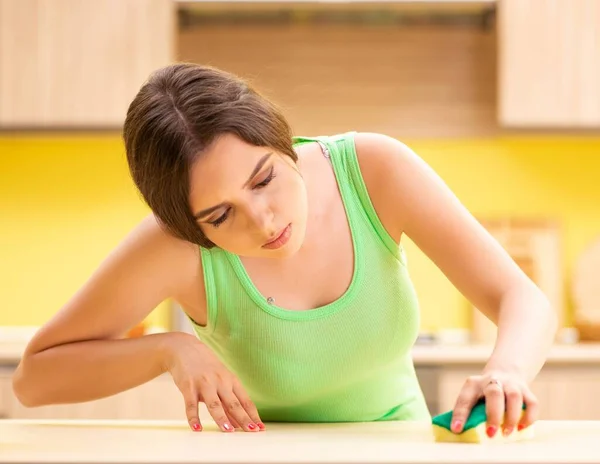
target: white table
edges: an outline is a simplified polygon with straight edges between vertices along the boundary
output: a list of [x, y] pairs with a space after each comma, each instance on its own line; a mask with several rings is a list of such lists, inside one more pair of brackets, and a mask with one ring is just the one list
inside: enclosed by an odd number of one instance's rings
[[225, 433], [218, 431], [213, 423], [204, 423], [204, 432], [192, 432], [184, 422], [40, 420], [0, 420], [0, 463], [164, 463], [168, 464], [185, 463], [393, 463], [569, 463], [573, 464], [600, 462], [600, 422], [594, 421], [537, 422], [536, 436], [532, 441], [507, 444], [434, 444], [429, 423], [390, 422], [346, 424], [267, 424], [267, 431], [250, 433], [244, 432]]

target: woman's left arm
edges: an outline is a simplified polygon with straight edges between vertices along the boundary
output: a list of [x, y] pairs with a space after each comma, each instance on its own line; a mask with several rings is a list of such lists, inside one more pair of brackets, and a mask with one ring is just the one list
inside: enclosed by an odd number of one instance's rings
[[[402, 234], [406, 234], [440, 269], [459, 291], [498, 326], [498, 334], [494, 349], [482, 372], [467, 379], [455, 405], [452, 424], [454, 432], [460, 432], [472, 408], [480, 398], [485, 397], [488, 419], [488, 436], [497, 433], [502, 422], [505, 433], [529, 425], [537, 419], [537, 401], [528, 386], [543, 366], [557, 330], [557, 318], [546, 297], [536, 285], [530, 280], [501, 246], [471, 214], [430, 166], [405, 145], [394, 139], [380, 134], [358, 133], [355, 140], [359, 162], [368, 189], [379, 216], [390, 234], [399, 241]], [[526, 406], [525, 417], [520, 421], [523, 402]]]

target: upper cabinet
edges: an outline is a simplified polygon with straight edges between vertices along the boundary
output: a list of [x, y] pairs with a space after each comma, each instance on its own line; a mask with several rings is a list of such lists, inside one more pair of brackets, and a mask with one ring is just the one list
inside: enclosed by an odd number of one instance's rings
[[[340, 131], [352, 125], [405, 137], [490, 135], [506, 128], [600, 128], [600, 0], [497, 0], [496, 30], [456, 22], [454, 26], [391, 21], [392, 15], [380, 23], [358, 24], [336, 20], [324, 25], [321, 17], [311, 23], [303, 9], [302, 18], [285, 26], [258, 19], [255, 23], [217, 22], [214, 11], [225, 8], [221, 2], [178, 2], [174, 0], [0, 0], [0, 129], [121, 128], [129, 102], [152, 71], [176, 60], [208, 63], [254, 78], [261, 89], [268, 89], [275, 98], [290, 108], [289, 117], [300, 132]], [[192, 10], [207, 12], [198, 23], [179, 28], [177, 10]], [[389, 7], [400, 19], [414, 11], [398, 3]], [[465, 15], [476, 15], [488, 10], [481, 6]], [[244, 5], [247, 17], [258, 7]], [[431, 13], [432, 20], [442, 13]]]
[[151, 71], [172, 61], [174, 56], [176, 30], [174, 1], [168, 0], [111, 0], [93, 1], [71, 0], [52, 1], [36, 0], [0, 0], [0, 128], [112, 128], [121, 126], [129, 103]]
[[498, 122], [502, 127], [529, 128], [600, 128], [600, 0], [498, 0]]

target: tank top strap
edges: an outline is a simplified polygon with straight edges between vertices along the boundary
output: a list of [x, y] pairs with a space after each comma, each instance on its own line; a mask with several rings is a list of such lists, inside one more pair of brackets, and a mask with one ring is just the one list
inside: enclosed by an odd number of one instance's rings
[[311, 142], [317, 142], [326, 147], [328, 155], [338, 174], [338, 183], [341, 191], [347, 190], [345, 201], [354, 204], [360, 208], [361, 212], [369, 223], [372, 230], [387, 250], [402, 262], [406, 264], [406, 257], [403, 247], [398, 245], [389, 234], [380, 220], [372, 202], [361, 171], [354, 141], [355, 131], [330, 136], [300, 137], [294, 137], [295, 143], [299, 145]]

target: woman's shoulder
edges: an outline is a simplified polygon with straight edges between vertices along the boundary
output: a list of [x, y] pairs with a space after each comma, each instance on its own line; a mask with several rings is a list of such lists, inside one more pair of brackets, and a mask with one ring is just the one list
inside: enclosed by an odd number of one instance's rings
[[422, 168], [418, 165], [423, 162], [418, 155], [407, 145], [398, 139], [386, 134], [373, 132], [350, 131], [309, 138], [303, 138], [302, 141], [327, 141], [333, 144], [337, 143], [346, 148], [355, 151], [361, 173], [368, 175], [374, 171], [378, 174], [384, 174], [390, 170], [389, 174], [394, 174], [398, 168], [414, 169]]
[[422, 169], [420, 158], [404, 143], [386, 134], [367, 132], [356, 132], [351, 134], [354, 149], [356, 154], [357, 164], [371, 202], [380, 220], [390, 235], [398, 243], [404, 229], [402, 207], [406, 201], [411, 201], [407, 197], [414, 193], [405, 187], [409, 185], [411, 176], [418, 175], [418, 171]]
[[138, 243], [149, 249], [162, 253], [165, 258], [169, 257], [174, 260], [180, 265], [182, 261], [190, 261], [199, 256], [199, 250], [197, 245], [178, 238], [169, 233], [161, 224], [154, 214], [151, 213], [146, 216], [133, 228], [125, 239], [123, 243]]
[[199, 246], [174, 236], [161, 226], [160, 222], [151, 212], [140, 221], [136, 227], [130, 232], [120, 245], [123, 250], [127, 250], [130, 259], [134, 260], [143, 256], [145, 260], [149, 260], [157, 267], [163, 269], [162, 276], [167, 279], [173, 296], [186, 290], [188, 284], [195, 281], [201, 276], [202, 272]]
[[159, 221], [153, 214], [148, 214], [132, 231], [121, 246], [128, 247], [128, 241], [130, 247], [138, 248], [139, 253], [131, 253], [132, 260], [137, 255], [144, 255], [153, 262], [155, 267], [163, 269], [155, 275], [162, 280], [156, 285], [165, 285], [169, 287], [168, 297], [179, 303], [189, 315], [197, 320], [203, 320], [205, 316], [205, 295], [202, 264], [199, 246], [174, 236], [162, 227]]

